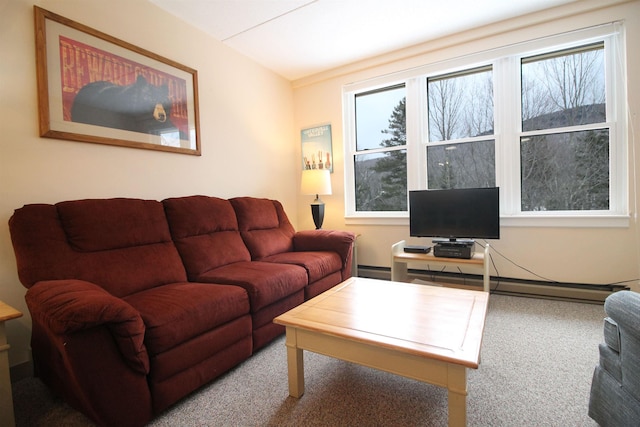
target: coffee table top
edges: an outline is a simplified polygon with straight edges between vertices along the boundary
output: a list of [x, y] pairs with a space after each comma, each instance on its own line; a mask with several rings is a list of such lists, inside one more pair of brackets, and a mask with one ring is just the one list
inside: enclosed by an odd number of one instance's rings
[[286, 326], [320, 332], [395, 350], [474, 368], [478, 367], [489, 294], [485, 292], [353, 277], [316, 297], [277, 317], [273, 322]]

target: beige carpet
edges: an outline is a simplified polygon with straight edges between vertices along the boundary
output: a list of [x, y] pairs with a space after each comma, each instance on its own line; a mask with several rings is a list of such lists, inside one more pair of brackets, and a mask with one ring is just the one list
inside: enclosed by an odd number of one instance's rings
[[[597, 426], [587, 415], [589, 390], [593, 369], [598, 359], [597, 345], [602, 341], [603, 306], [570, 302], [492, 295], [485, 331], [480, 369], [468, 371], [467, 417], [469, 426]], [[300, 400], [288, 396], [284, 339], [280, 338], [229, 373], [178, 404], [152, 422], [152, 426], [447, 426], [447, 395], [444, 389], [311, 353], [305, 352], [306, 393]], [[17, 426], [84, 426], [93, 424], [57, 399], [36, 379], [25, 379], [14, 385]]]

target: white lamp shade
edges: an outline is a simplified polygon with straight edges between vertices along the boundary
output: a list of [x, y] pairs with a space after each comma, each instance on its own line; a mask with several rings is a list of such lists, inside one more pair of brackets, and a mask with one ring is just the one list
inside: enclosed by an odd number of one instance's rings
[[331, 195], [332, 193], [330, 173], [330, 169], [314, 169], [310, 170], [302, 170], [301, 193], [305, 195]]

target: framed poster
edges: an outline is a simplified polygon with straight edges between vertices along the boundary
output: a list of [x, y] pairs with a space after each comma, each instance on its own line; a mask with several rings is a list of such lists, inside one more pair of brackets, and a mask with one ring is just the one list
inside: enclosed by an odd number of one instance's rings
[[332, 141], [331, 128], [331, 124], [327, 124], [301, 130], [301, 137], [303, 170], [308, 169], [329, 169], [332, 174], [333, 172]]
[[199, 128], [197, 82], [197, 72], [193, 69], [38, 7], [34, 5], [36, 40], [36, 59], [38, 90], [40, 135], [45, 137], [197, 155], [201, 155]]

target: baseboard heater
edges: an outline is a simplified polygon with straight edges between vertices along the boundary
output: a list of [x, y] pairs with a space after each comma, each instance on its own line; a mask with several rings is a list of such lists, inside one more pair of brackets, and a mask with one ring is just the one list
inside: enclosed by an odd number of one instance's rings
[[[621, 285], [601, 285], [539, 281], [491, 276], [490, 285], [491, 293], [506, 295], [526, 296], [598, 303], [603, 303], [607, 296], [621, 290], [628, 290], [628, 287]], [[439, 283], [448, 283], [482, 289], [482, 276], [473, 274], [415, 269], [409, 269], [408, 273], [411, 280], [415, 279]], [[358, 265], [357, 270], [359, 277], [390, 280], [391, 276], [390, 268], [364, 265]]]

